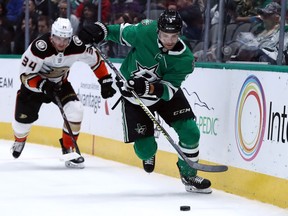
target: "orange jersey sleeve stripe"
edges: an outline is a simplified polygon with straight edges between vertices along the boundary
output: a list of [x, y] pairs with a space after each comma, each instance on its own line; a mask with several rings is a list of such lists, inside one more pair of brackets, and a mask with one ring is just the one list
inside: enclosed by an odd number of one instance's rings
[[105, 76], [108, 75], [108, 71], [104, 61], [102, 59], [97, 69], [94, 70], [94, 73], [98, 79], [100, 79]]

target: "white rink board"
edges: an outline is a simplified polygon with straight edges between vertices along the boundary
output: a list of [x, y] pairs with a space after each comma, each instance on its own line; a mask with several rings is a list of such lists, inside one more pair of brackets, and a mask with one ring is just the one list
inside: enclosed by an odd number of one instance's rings
[[[197, 68], [190, 78], [185, 81], [184, 88], [188, 88], [188, 92], [196, 92], [202, 102], [197, 99], [189, 100], [193, 110], [198, 118], [197, 123], [202, 120], [200, 128], [201, 134], [200, 147], [201, 145], [201, 158], [210, 161], [228, 164], [228, 165], [282, 178], [287, 179], [288, 175], [288, 168], [287, 112], [284, 111], [286, 106], [288, 89], [287, 84], [288, 74], [284, 73], [268, 72], [261, 72], [242, 70], [222, 70]], [[278, 142], [278, 121], [274, 119], [273, 136], [271, 130], [272, 113], [279, 113], [280, 117], [280, 139]], [[206, 119], [206, 125], [203, 125], [203, 119]], [[254, 75], [260, 82], [255, 81]], [[270, 134], [269, 139], [268, 137], [268, 127]], [[259, 82], [262, 88], [262, 93], [260, 89]], [[242, 115], [239, 115], [240, 110], [242, 110]], [[241, 132], [241, 138], [239, 138], [239, 132]], [[283, 135], [284, 140], [281, 139]]]
[[[196, 115], [201, 133], [200, 146], [200, 158], [209, 161], [224, 164], [286, 179], [288, 175], [288, 155], [287, 113], [286, 109], [287, 99], [287, 86], [288, 74], [273, 72], [261, 72], [245, 70], [233, 70], [196, 68], [192, 75], [184, 82], [183, 89]], [[85, 109], [82, 127], [82, 132], [88, 133], [113, 139], [123, 141], [122, 131], [121, 110], [120, 103], [113, 111], [111, 108], [120, 96], [119, 92], [111, 99], [105, 100], [100, 97], [100, 87], [96, 78], [87, 65], [79, 62], [72, 67], [69, 78], [76, 92], [80, 97]], [[20, 59], [0, 59], [1, 68], [0, 75], [0, 122], [11, 122], [13, 117], [16, 93], [20, 85], [18, 71]], [[43, 105], [40, 113], [40, 117], [34, 125], [61, 128], [63, 123], [60, 113], [55, 104]], [[176, 152], [161, 134], [158, 139], [159, 149], [171, 152]], [[177, 143], [177, 135], [167, 125], [162, 123], [164, 127]], [[272, 116], [275, 116], [274, 124], [272, 128]], [[120, 64], [114, 64], [118, 68]]]

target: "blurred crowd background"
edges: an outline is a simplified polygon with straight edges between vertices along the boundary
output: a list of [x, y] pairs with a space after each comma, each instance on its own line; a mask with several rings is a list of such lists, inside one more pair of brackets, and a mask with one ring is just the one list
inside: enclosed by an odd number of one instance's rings
[[[284, 65], [288, 64], [288, 13], [286, 16], [287, 0], [172, 0], [0, 0], [0, 54], [11, 55], [21, 55], [32, 41], [41, 35], [49, 32], [53, 21], [58, 17], [68, 17], [71, 21], [75, 35], [79, 32], [85, 23], [99, 21], [109, 24], [131, 23], [135, 24], [144, 19], [150, 19], [157, 20], [161, 12], [166, 9], [178, 10], [183, 20], [184, 27], [181, 36], [185, 43], [194, 54], [196, 61], [201, 62], [250, 62], [264, 64]], [[110, 58], [124, 58], [131, 49], [108, 41], [100, 47]]]

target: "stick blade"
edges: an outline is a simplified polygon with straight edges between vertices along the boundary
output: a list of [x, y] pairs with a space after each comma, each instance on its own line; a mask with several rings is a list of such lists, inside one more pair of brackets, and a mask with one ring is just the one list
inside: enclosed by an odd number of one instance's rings
[[195, 162], [192, 161], [188, 159], [186, 162], [187, 162], [190, 167], [200, 171], [209, 172], [224, 172], [228, 170], [228, 166], [222, 165], [213, 165], [203, 164]]
[[70, 152], [72, 153], [69, 153], [61, 155], [60, 160], [62, 161], [66, 161], [64, 162], [79, 158], [81, 155], [75, 152]]

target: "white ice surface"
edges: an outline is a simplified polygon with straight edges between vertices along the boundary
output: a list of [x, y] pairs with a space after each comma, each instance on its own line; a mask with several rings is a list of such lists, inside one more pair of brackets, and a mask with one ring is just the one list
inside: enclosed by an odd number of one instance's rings
[[[87, 155], [84, 155], [86, 160], [86, 168], [82, 170], [69, 169], [65, 168], [64, 163], [59, 160], [61, 153], [60, 149], [51, 147], [27, 143], [21, 157], [13, 160], [10, 150], [12, 142], [0, 140], [0, 216], [102, 216], [179, 216], [183, 215], [208, 216], [288, 216], [288, 211], [271, 205], [247, 199], [215, 190], [209, 195], [203, 194], [187, 193], [179, 179], [154, 173], [148, 174], [139, 168]], [[186, 212], [180, 211], [180, 205], [189, 205], [192, 209]]]

